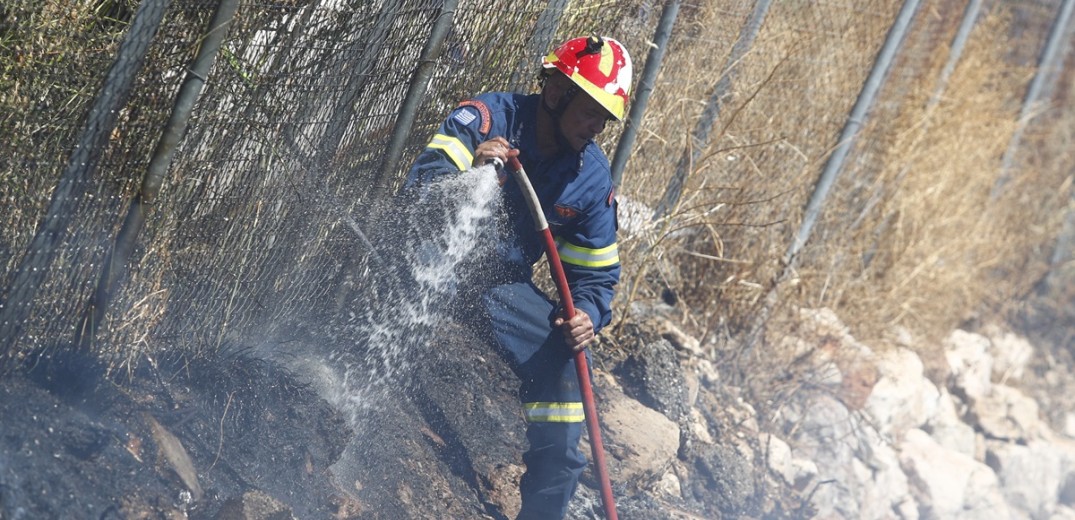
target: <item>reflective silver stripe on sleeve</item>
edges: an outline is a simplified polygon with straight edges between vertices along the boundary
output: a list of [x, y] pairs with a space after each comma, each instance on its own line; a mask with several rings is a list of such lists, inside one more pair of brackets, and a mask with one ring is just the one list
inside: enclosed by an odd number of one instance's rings
[[587, 248], [572, 244], [561, 238], [556, 238], [558, 252], [562, 261], [569, 264], [586, 267], [592, 267], [596, 268], [613, 266], [619, 263], [618, 251], [618, 247], [617, 243], [602, 248], [594, 249]]
[[445, 154], [457, 167], [461, 171], [469, 169], [472, 165], [473, 161], [473, 156], [469, 149], [457, 138], [442, 134], [435, 134], [427, 148], [442, 150]]

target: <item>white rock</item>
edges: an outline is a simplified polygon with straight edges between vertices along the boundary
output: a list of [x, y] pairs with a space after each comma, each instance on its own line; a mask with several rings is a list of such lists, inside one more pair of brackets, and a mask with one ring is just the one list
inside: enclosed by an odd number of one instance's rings
[[1068, 506], [1060, 505], [1056, 509], [1048, 518], [1051, 520], [1075, 520], [1075, 510]]
[[1039, 438], [1048, 430], [1048, 426], [1042, 421], [1037, 402], [1017, 389], [1003, 385], [994, 385], [991, 392], [980, 397], [971, 403], [971, 411], [977, 426], [990, 438], [1006, 440], [1025, 440]]
[[714, 440], [709, 430], [708, 423], [699, 410], [695, 409], [691, 409], [688, 423], [692, 437], [696, 441], [708, 444], [713, 444]]
[[670, 320], [660, 320], [658, 323], [658, 328], [657, 332], [673, 346], [676, 350], [689, 356], [700, 357], [704, 357], [705, 353], [701, 346], [699, 340], [690, 335], [685, 332]]
[[791, 463], [791, 473], [793, 476], [793, 480], [792, 484], [794, 488], [803, 491], [812, 482], [816, 482], [819, 470], [816, 464], [812, 461], [804, 459], [792, 458]]
[[667, 471], [657, 483], [655, 487], [657, 491], [667, 496], [677, 498], [682, 498], [682, 492], [681, 483], [679, 478], [674, 471]]
[[803, 321], [808, 321], [816, 325], [817, 330], [814, 332], [820, 335], [830, 335], [840, 339], [850, 336], [850, 330], [836, 314], [831, 308], [804, 308], [799, 311]]
[[694, 362], [695, 371], [701, 382], [708, 386], [714, 386], [720, 383], [720, 376], [719, 372], [715, 366], [711, 361], [704, 359], [695, 359]]
[[897, 347], [877, 355], [877, 366], [881, 377], [874, 386], [866, 402], [865, 409], [874, 420], [878, 430], [883, 435], [890, 438], [900, 438], [905, 431], [922, 426], [935, 414], [940, 393], [936, 386], [924, 376], [922, 361], [914, 352], [905, 348]]
[[781, 427], [786, 431], [792, 432], [787, 440], [793, 451], [800, 457], [813, 461], [817, 467], [817, 486], [811, 490], [811, 505], [816, 509], [817, 518], [859, 518], [859, 480], [852, 472], [852, 461], [855, 457], [850, 439], [855, 439], [856, 431], [855, 420], [849, 411], [840, 401], [825, 393], [809, 394], [803, 393], [781, 408], [778, 418], [782, 421]]
[[917, 518], [917, 505], [911, 496], [909, 482], [900, 465], [898, 454], [889, 443], [883, 441], [874, 431], [864, 429], [859, 441], [859, 457], [853, 460], [853, 466], [859, 479], [861, 492], [858, 499], [860, 503], [859, 518], [880, 520], [891, 518], [892, 511], [900, 511], [900, 517], [904, 519]]
[[991, 386], [991, 379], [993, 360], [989, 353], [990, 343], [988, 339], [980, 335], [960, 330], [955, 330], [944, 340], [945, 357], [948, 363], [955, 387], [972, 400], [980, 397], [988, 393]]
[[1057, 443], [1035, 440], [1025, 445], [999, 441], [988, 441], [988, 459], [999, 477], [1004, 495], [1008, 503], [1028, 517], [1039, 518], [1047, 518], [1056, 512], [1062, 487], [1073, 477], [1072, 470], [1075, 465], [1075, 450], [1066, 442]]
[[1025, 370], [1034, 353], [1034, 348], [1026, 339], [1009, 332], [993, 331], [990, 335], [990, 346], [989, 353], [994, 358], [993, 373], [994, 380], [1002, 383], [1021, 380]]
[[976, 451], [977, 436], [973, 428], [969, 425], [962, 421], [957, 411], [955, 398], [951, 396], [946, 388], [941, 388], [937, 403], [937, 410], [925, 426], [933, 439], [943, 448], [966, 455], [981, 461], [981, 457], [976, 457]]
[[782, 341], [785, 349], [793, 352], [796, 358], [806, 363], [807, 377], [811, 385], [820, 385], [839, 396], [848, 407], [854, 410], [862, 409], [879, 376], [875, 353], [867, 346], [857, 341], [830, 308], [800, 310], [800, 314], [806, 322], [803, 327], [804, 337], [783, 337]]
[[986, 520], [1015, 518], [1002, 495], [997, 477], [989, 467], [961, 453], [946, 450], [938, 444], [924, 431], [914, 429], [907, 431], [900, 446], [900, 462], [918, 499], [923, 519], [979, 519]]
[[794, 463], [790, 446], [782, 440], [764, 432], [759, 438], [759, 444], [764, 448], [768, 467], [772, 472], [780, 476], [786, 484], [801, 489], [796, 486], [800, 476], [796, 472], [799, 467]]
[[788, 441], [795, 460], [810, 460], [814, 466], [804, 464], [790, 471], [807, 475], [817, 473], [810, 480], [815, 483], [810, 485], [811, 504], [816, 510], [816, 518], [877, 519], [889, 519], [893, 509], [905, 509], [908, 488], [895, 454], [860, 414], [851, 412], [842, 402], [825, 393], [800, 395], [799, 399], [786, 405], [781, 413], [782, 426], [793, 432]]
[[751, 405], [740, 397], [737, 397], [734, 402], [728, 403], [724, 411], [727, 416], [730, 423], [737, 425], [738, 431], [745, 432], [758, 433], [760, 430], [757, 419], [757, 412]]
[[687, 365], [683, 367], [682, 372], [686, 389], [686, 400], [685, 405], [688, 407], [694, 407], [697, 403], [701, 387], [700, 376], [695, 368]]
[[676, 458], [679, 446], [680, 431], [676, 424], [662, 414], [625, 395], [614, 383], [604, 383], [600, 389], [599, 414], [605, 435], [601, 438], [611, 456], [608, 464], [610, 472], [614, 471], [619, 480], [646, 487], [663, 476]]
[[1064, 420], [1063, 429], [1062, 433], [1066, 436], [1070, 438], [1075, 438], [1075, 412], [1066, 412], [1064, 415]]

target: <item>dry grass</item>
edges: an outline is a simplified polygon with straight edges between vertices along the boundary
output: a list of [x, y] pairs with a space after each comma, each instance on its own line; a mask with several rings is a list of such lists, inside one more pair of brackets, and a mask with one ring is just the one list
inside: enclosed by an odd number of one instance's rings
[[[683, 198], [665, 226], [631, 245], [649, 254], [640, 261], [638, 279], [649, 278], [656, 289], [631, 287], [631, 294], [643, 297], [659, 293], [661, 285], [670, 284], [692, 308], [711, 310], [698, 324], [708, 331], [720, 320], [738, 329], [750, 324], [756, 306], [780, 270], [779, 263], [811, 185], [842, 124], [841, 114], [847, 113], [890, 20], [878, 15], [863, 20], [860, 13], [835, 6], [793, 3], [775, 4], [752, 49], [736, 67], [731, 89], [700, 159], [693, 167]], [[748, 12], [741, 4], [736, 17], [715, 9], [698, 20], [697, 28], [705, 33], [685, 40], [666, 57], [665, 69], [679, 74], [663, 77], [651, 103], [651, 119], [647, 119], [641, 150], [635, 154], [628, 172], [628, 194], [655, 206], [669, 179], [674, 161], [690, 146], [688, 135], [725, 66], [728, 53]], [[675, 268], [675, 274], [653, 275], [647, 269], [658, 256]], [[868, 46], [848, 45], [844, 42], [868, 41]]]
[[[930, 104], [958, 17], [947, 25], [927, 17], [898, 60], [812, 236], [789, 283], [781, 286], [765, 339], [749, 361], [751, 371], [778, 377], [791, 360], [778, 346], [801, 319], [795, 308], [832, 307], [863, 342], [882, 348], [896, 328], [908, 329], [927, 349], [955, 326], [1007, 315], [1048, 270], [1047, 260], [1069, 197], [1070, 135], [1030, 136], [1023, 147], [1034, 150], [1005, 194], [995, 201], [989, 197], [1017, 119], [1022, 95], [1033, 70], [1011, 63], [1010, 50], [1011, 18], [1000, 10], [979, 25], [938, 105]], [[741, 343], [720, 341], [722, 329], [735, 338], [751, 326], [775, 277], [812, 185], [831, 149], [898, 5], [878, 2], [867, 11], [842, 11], [826, 5], [782, 3], [772, 11], [756, 44], [740, 66], [733, 95], [724, 106], [702, 161], [694, 164], [687, 191], [671, 219], [644, 234], [625, 239], [629, 276], [623, 299], [656, 298], [665, 287], [675, 290], [685, 303], [684, 321], [737, 362]], [[729, 49], [729, 28], [707, 18], [698, 25], [714, 29], [669, 53], [665, 73], [652, 101], [642, 144], [629, 166], [625, 193], [655, 206], [711, 87]], [[1036, 157], [1049, 157], [1049, 165], [1034, 163]]]
[[877, 159], [883, 165], [875, 185], [882, 187], [877, 208], [846, 245], [852, 258], [872, 257], [869, 262], [847, 262], [844, 266], [852, 276], [834, 288], [837, 293], [828, 299], [859, 326], [866, 337], [879, 338], [892, 326], [903, 327], [935, 340], [960, 323], [1004, 311], [1008, 302], [1022, 299], [1047, 268], [1041, 253], [1055, 237], [1064, 200], [1057, 195], [1065, 176], [1059, 171], [1032, 170], [995, 201], [989, 195], [1000, 172], [1000, 159], [1010, 140], [1018, 114], [1014, 101], [1024, 89], [1029, 70], [1002, 66], [1006, 43], [991, 36], [1006, 33], [1007, 20], [999, 16], [985, 23], [967, 50], [942, 101], [933, 113], [905, 111], [883, 131], [895, 138]]

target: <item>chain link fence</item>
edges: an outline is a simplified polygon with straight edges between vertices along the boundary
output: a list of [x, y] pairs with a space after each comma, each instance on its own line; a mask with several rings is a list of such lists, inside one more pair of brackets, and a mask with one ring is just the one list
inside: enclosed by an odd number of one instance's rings
[[[118, 366], [169, 350], [192, 353], [271, 338], [301, 321], [340, 322], [365, 276], [363, 231], [380, 224], [373, 206], [394, 191], [404, 171], [449, 109], [475, 93], [491, 90], [533, 91], [540, 58], [556, 42], [575, 35], [606, 34], [626, 43], [640, 71], [664, 3], [644, 0], [524, 2], [399, 0], [242, 0], [157, 197], [144, 207], [148, 220], [102, 322], [92, 324], [94, 294], [189, 66], [219, 5], [217, 1], [107, 0], [79, 3], [8, 0], [0, 27], [0, 196], [5, 204], [0, 227], [3, 368], [36, 349], [65, 348], [92, 326], [90, 345]], [[625, 270], [621, 303], [671, 290], [698, 311], [690, 318], [705, 332], [745, 325], [784, 267], [781, 260], [802, 219], [803, 209], [903, 3], [895, 0], [779, 1], [759, 12], [759, 1], [683, 2], [623, 180], [622, 245]], [[1067, 202], [1069, 160], [1057, 160], [1034, 180], [1019, 176], [998, 217], [1011, 246], [990, 265], [981, 244], [952, 251], [953, 258], [929, 257], [952, 234], [929, 224], [946, 223], [942, 197], [997, 175], [996, 159], [1009, 138], [1060, 0], [987, 2], [949, 86], [937, 83], [967, 2], [922, 2], [836, 185], [783, 301], [851, 309], [884, 308], [877, 320], [901, 323], [899, 306], [939, 297], [919, 284], [919, 274], [974, 257], [968, 276], [1017, 271], [1040, 260], [1030, 250], [1051, 247]], [[662, 217], [652, 220], [681, 157], [691, 157], [681, 197]], [[600, 142], [611, 157], [621, 129], [610, 127]], [[959, 294], [960, 312], [987, 295], [977, 290]], [[1032, 146], [1041, 153], [1063, 149], [1055, 135]], [[1017, 211], [1021, 199], [1034, 200], [1045, 218]], [[707, 117], [713, 127], [701, 141], [691, 133]], [[1016, 238], [1009, 233], [1030, 221], [1036, 231]], [[976, 195], [965, 211], [979, 211], [988, 203]], [[1039, 118], [1055, 129], [1063, 120]]]

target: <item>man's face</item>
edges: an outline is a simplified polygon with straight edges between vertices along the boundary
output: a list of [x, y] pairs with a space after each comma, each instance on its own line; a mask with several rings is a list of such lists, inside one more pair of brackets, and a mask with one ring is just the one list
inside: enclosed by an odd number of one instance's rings
[[576, 152], [581, 151], [588, 141], [594, 138], [603, 131], [607, 122], [613, 117], [610, 113], [592, 98], [584, 92], [580, 92], [574, 96], [560, 119], [561, 130], [571, 148]]

